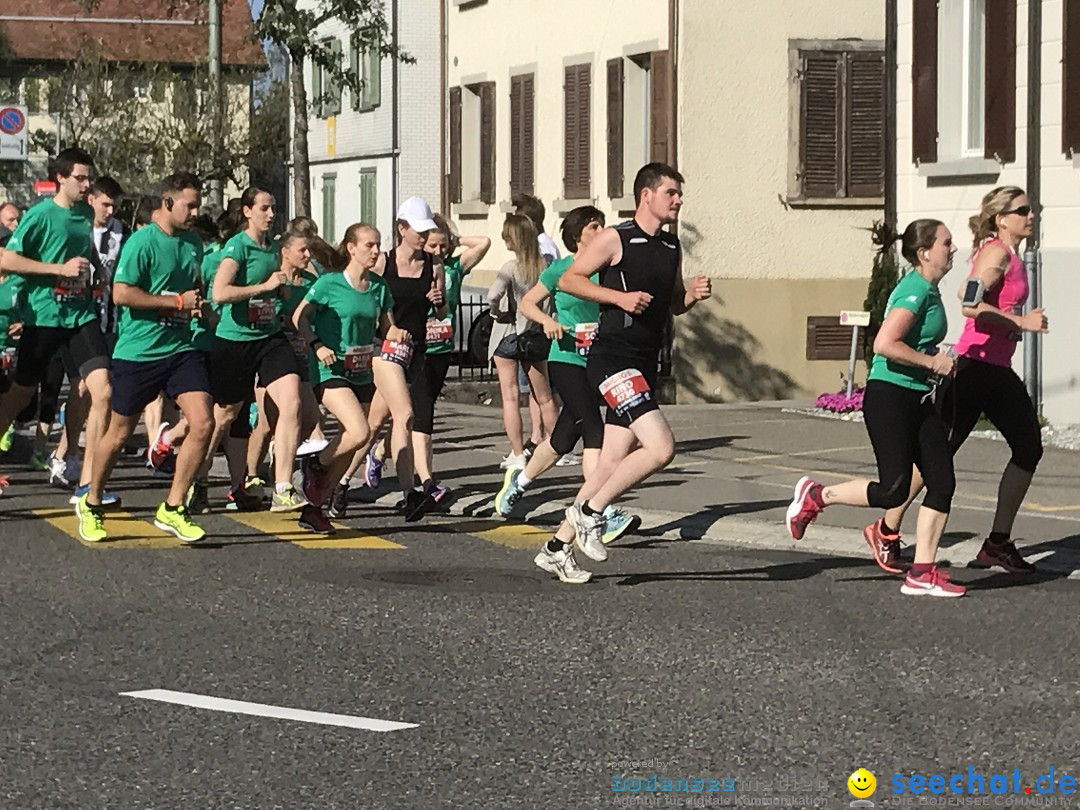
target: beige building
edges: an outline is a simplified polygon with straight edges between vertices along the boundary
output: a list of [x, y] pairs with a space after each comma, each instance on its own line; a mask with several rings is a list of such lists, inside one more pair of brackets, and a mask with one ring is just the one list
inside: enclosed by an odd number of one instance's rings
[[[1025, 373], [1025, 350], [1037, 349], [1026, 377], [1041, 400], [1043, 414], [1053, 423], [1080, 423], [1080, 366], [1074, 350], [1080, 342], [1080, 323], [1071, 313], [1080, 286], [1076, 270], [1080, 260], [1080, 73], [1080, 3], [1075, 0], [1044, 0], [1037, 11], [1039, 77], [1028, 71], [1030, 3], [1013, 0], [898, 0], [897, 146], [897, 208], [901, 224], [921, 215], [941, 219], [952, 231], [961, 249], [952, 272], [942, 284], [946, 300], [951, 300], [969, 270], [971, 238], [967, 219], [977, 211], [982, 195], [997, 185], [1040, 186], [1033, 196], [1041, 238], [1038, 255], [1041, 296], [1052, 331], [1038, 340], [1028, 335], [1013, 359], [1017, 373]], [[1039, 87], [1038, 129], [1030, 132], [1027, 126], [1031, 85]], [[950, 341], [958, 338], [963, 322], [958, 309], [950, 310]], [[1036, 166], [1028, 157], [1033, 146]]]
[[565, 252], [557, 232], [562, 214], [587, 203], [602, 209], [612, 223], [633, 211], [631, 182], [637, 169], [651, 158], [669, 160], [673, 122], [673, 94], [669, 34], [669, 3], [665, 0], [620, 0], [616, 3], [587, 0], [445, 0], [447, 41], [445, 58], [448, 93], [448, 196], [452, 216], [464, 233], [489, 235], [494, 246], [471, 283], [483, 287], [509, 256], [501, 239], [502, 224], [515, 191], [539, 196], [547, 208], [546, 231]]
[[[715, 0], [680, 0], [678, 18], [678, 166], [686, 178], [686, 199], [678, 231], [685, 247], [684, 275], [705, 274], [714, 279], [714, 298], [677, 321], [674, 355], [679, 401], [796, 398], [839, 389], [850, 349], [850, 330], [835, 325], [840, 310], [862, 310], [874, 256], [867, 228], [884, 213], [884, 15], [881, 4], [857, 0], [761, 0], [751, 3], [725, 3], [721, 14]], [[857, 380], [865, 380], [865, 364], [857, 364]]]

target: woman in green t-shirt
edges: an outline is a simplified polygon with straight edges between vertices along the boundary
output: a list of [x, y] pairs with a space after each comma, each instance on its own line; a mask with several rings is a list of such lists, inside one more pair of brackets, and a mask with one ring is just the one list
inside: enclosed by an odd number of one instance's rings
[[[297, 333], [314, 352], [318, 362], [312, 377], [319, 400], [342, 426], [338, 436], [316, 456], [306, 457], [302, 466], [304, 494], [313, 505], [320, 508], [319, 515], [329, 532], [333, 530], [321, 508], [329, 495], [329, 516], [338, 519], [344, 517], [348, 496], [348, 469], [358, 451], [370, 442], [369, 409], [377, 384], [394, 412], [396, 403], [409, 403], [408, 391], [403, 368], [393, 363], [374, 362], [376, 341], [381, 337], [394, 342], [406, 341], [407, 333], [392, 323], [393, 298], [385, 281], [372, 271], [380, 257], [380, 234], [374, 227], [360, 222], [348, 228], [340, 251], [348, 262], [340, 272], [327, 272], [314, 283], [292, 317]], [[407, 481], [412, 479], [411, 465], [400, 454], [395, 460], [399, 474]], [[409, 422], [412, 413], [398, 413], [393, 416]]]
[[882, 251], [891, 250], [893, 242], [902, 238], [901, 254], [914, 268], [897, 283], [889, 298], [884, 320], [873, 345], [874, 354], [864, 398], [863, 414], [878, 465], [878, 481], [859, 479], [825, 487], [805, 475], [796, 485], [794, 498], [787, 510], [787, 524], [793, 539], [801, 539], [806, 529], [827, 505], [839, 504], [890, 509], [905, 503], [911, 489], [913, 464], [926, 480], [926, 492], [918, 517], [914, 563], [900, 591], [908, 595], [948, 597], [963, 596], [967, 588], [949, 581], [949, 575], [935, 567], [937, 547], [945, 528], [956, 483], [947, 426], [933, 403], [938, 380], [953, 375], [954, 361], [950, 354], [937, 350], [948, 329], [938, 285], [951, 268], [956, 248], [948, 228], [938, 220], [923, 219], [912, 222], [900, 238], [891, 233], [881, 234]]

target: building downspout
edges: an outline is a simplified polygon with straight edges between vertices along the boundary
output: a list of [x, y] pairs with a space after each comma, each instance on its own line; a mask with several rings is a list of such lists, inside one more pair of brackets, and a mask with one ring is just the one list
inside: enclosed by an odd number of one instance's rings
[[669, 118], [668, 122], [669, 144], [669, 163], [674, 167], [678, 168], [678, 94], [677, 96], [679, 55], [678, 24], [679, 26], [678, 6], [679, 0], [669, 0], [668, 7], [668, 51], [670, 64], [669, 77]]
[[[392, 217], [395, 217], [399, 206], [399, 173], [400, 153], [399, 130], [400, 111], [399, 74], [399, 60], [395, 57], [393, 61], [392, 76], [393, 80], [392, 97], [393, 110], [392, 121]], [[391, 21], [393, 50], [396, 54], [399, 43], [399, 0], [392, 0], [392, 16]], [[396, 229], [391, 218], [391, 233], [394, 234], [390, 244], [396, 242]]]
[[439, 212], [449, 212], [449, 200], [446, 152], [447, 148], [448, 90], [448, 12], [447, 5], [450, 0], [444, 0], [440, 4], [440, 41], [441, 45], [440, 72], [440, 89], [441, 93], [440, 108], [441, 112], [440, 123], [439, 157], [440, 173], [440, 195]]
[[[1042, 305], [1040, 239], [1041, 217], [1041, 100], [1042, 2], [1028, 2], [1027, 128], [1027, 166], [1026, 193], [1036, 212], [1031, 235], [1026, 240], [1024, 262], [1029, 278], [1030, 292], [1027, 306], [1028, 310]], [[1023, 340], [1024, 377], [1027, 390], [1038, 414], [1042, 413], [1041, 336], [1037, 333], [1028, 333]]]
[[897, 222], [897, 82], [898, 0], [886, 0], [885, 11], [885, 83], [884, 87], [885, 105], [884, 160], [884, 223], [895, 232]]

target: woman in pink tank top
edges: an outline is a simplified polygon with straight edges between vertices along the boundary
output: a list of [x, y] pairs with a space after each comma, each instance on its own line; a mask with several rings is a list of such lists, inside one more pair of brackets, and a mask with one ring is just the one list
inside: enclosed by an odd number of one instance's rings
[[[1013, 525], [1042, 454], [1041, 432], [1036, 412], [1024, 384], [1010, 364], [1024, 332], [1047, 332], [1048, 323], [1042, 307], [1023, 313], [1029, 292], [1026, 270], [1018, 255], [1019, 244], [1031, 234], [1034, 215], [1025, 192], [1016, 186], [997, 187], [983, 197], [979, 212], [968, 220], [975, 239], [970, 274], [960, 295], [965, 322], [962, 335], [955, 347], [958, 359], [954, 378], [939, 391], [938, 402], [943, 418], [951, 425], [950, 444], [954, 455], [984, 413], [1007, 441], [1012, 454], [1002, 476], [993, 525], [973, 564], [978, 567], [999, 567], [1014, 573], [1033, 573], [1036, 567], [1021, 556], [1011, 538]], [[909, 501], [866, 528], [864, 534], [881, 569], [899, 573], [899, 530], [905, 512], [923, 486], [919, 474], [915, 475]]]

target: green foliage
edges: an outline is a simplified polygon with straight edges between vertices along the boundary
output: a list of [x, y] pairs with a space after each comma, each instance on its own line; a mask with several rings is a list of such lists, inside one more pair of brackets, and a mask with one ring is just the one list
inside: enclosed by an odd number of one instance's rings
[[878, 249], [875, 253], [867, 294], [863, 309], [871, 313], [870, 324], [865, 331], [865, 350], [864, 355], [868, 367], [873, 359], [873, 343], [883, 321], [888, 298], [899, 279], [899, 261], [891, 239], [887, 233], [883, 221], [875, 221], [871, 229], [872, 240]]

